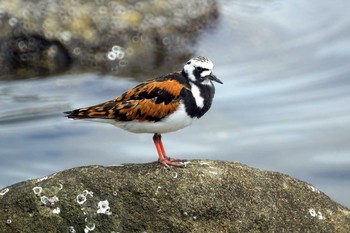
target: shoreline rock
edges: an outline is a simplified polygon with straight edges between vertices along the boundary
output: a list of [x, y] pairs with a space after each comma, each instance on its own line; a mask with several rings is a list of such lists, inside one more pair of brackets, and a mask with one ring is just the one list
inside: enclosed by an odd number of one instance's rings
[[140, 164], [129, 164], [108, 167], [94, 166], [73, 168], [43, 178], [25, 181], [8, 187], [0, 191], [0, 232], [148, 232], [340, 232], [350, 232], [350, 211], [334, 201], [311, 185], [280, 173], [254, 169], [240, 163], [207, 160], [203, 161], [194, 160], [190, 162], [186, 168], [175, 168], [168, 170], [156, 163]]
[[143, 76], [148, 73], [152, 75], [157, 70], [157, 74], [174, 69], [178, 65], [192, 56], [194, 44], [197, 38], [218, 16], [218, 6], [216, 0], [192, 0], [186, 1], [176, 0], [172, 1], [156, 0], [137, 1], [133, 0], [76, 1], [66, 0], [48, 1], [44, 0], [20, 0], [16, 1], [0, 1], [0, 66], [7, 68], [0, 71], [0, 79], [15, 79], [58, 74], [64, 72], [78, 73], [93, 72], [122, 75]]

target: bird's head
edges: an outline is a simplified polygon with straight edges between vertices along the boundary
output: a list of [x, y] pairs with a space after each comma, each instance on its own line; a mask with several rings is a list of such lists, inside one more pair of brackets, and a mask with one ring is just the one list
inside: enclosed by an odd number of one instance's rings
[[190, 82], [207, 85], [212, 85], [212, 81], [214, 81], [223, 84], [222, 81], [217, 78], [212, 72], [212, 70], [214, 66], [212, 62], [207, 58], [200, 56], [191, 59], [186, 63], [183, 69], [183, 71], [184, 75], [188, 78]]

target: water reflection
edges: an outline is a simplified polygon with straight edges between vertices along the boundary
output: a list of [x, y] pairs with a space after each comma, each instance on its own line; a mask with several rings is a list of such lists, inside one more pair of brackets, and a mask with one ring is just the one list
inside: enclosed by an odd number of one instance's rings
[[[239, 161], [258, 168], [279, 171], [311, 183], [340, 203], [350, 206], [350, 161], [349, 157], [350, 147], [350, 86], [349, 75], [350, 45], [347, 41], [350, 35], [347, 8], [350, 2], [342, 0], [332, 2], [324, 1], [295, 2], [291, 1], [241, 1], [223, 2], [218, 27], [210, 30], [203, 36], [197, 48], [199, 54], [210, 57], [215, 63], [215, 73], [226, 84], [218, 86], [212, 109], [199, 121], [192, 126], [181, 131], [164, 135], [164, 142], [169, 153], [188, 159], [203, 158]], [[1, 169], [0, 187], [25, 179], [42, 176], [71, 167], [94, 164], [108, 165], [122, 163], [153, 161], [157, 159], [151, 135], [131, 134], [108, 125], [87, 122], [69, 121], [62, 116], [61, 111], [102, 102], [116, 96], [136, 84], [134, 80], [92, 75], [54, 77], [46, 80], [29, 80], [17, 82], [0, 82], [0, 149]]]

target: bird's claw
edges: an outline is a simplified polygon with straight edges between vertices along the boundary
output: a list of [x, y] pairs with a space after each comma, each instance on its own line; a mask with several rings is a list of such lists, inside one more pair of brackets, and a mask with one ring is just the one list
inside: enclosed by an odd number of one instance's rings
[[160, 163], [164, 165], [164, 166], [168, 168], [173, 167], [185, 167], [185, 164], [182, 162], [186, 162], [187, 160], [176, 159], [172, 159], [168, 157], [160, 160], [159, 161]]

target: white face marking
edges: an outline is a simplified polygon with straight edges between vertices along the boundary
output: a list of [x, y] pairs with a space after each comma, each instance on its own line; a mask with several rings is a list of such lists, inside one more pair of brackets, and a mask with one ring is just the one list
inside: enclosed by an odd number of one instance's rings
[[192, 94], [195, 100], [197, 107], [202, 108], [204, 107], [204, 98], [200, 95], [200, 91], [197, 85], [193, 83], [190, 82]]
[[208, 71], [202, 71], [201, 73], [201, 77], [203, 77], [207, 76], [211, 74], [211, 70], [206, 70]]
[[195, 68], [192, 64], [187, 64], [184, 66], [184, 70], [186, 74], [187, 74], [189, 79], [194, 82], [195, 80], [196, 82], [196, 79], [193, 73], [193, 72]]

